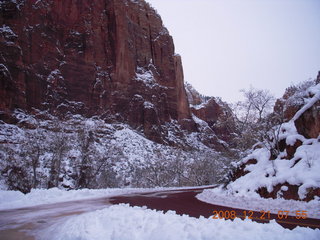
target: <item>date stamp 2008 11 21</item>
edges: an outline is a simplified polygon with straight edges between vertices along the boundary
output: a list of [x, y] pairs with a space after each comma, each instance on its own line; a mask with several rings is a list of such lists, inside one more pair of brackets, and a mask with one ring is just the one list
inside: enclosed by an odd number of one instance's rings
[[[275, 218], [271, 218], [271, 214], [270, 211], [260, 211], [260, 215], [255, 214], [255, 217], [253, 211], [242, 211], [241, 215], [237, 214], [236, 211], [231, 211], [225, 210], [227, 211], [213, 211], [213, 214], [212, 219], [227, 219], [244, 218], [253, 219], [268, 220], [273, 219]], [[296, 218], [297, 219], [307, 219], [307, 211], [300, 210], [296, 211], [291, 211], [281, 210], [276, 214], [276, 218], [279, 219], [287, 219], [289, 215]]]

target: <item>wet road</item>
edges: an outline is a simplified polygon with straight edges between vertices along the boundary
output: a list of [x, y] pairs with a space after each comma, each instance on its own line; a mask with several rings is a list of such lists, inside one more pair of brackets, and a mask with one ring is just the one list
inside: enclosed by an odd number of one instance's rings
[[[181, 215], [184, 214], [194, 217], [201, 217], [199, 216], [209, 217], [214, 215], [214, 211], [220, 212], [221, 210], [223, 215], [228, 211], [235, 211], [237, 219], [238, 218], [244, 219], [244, 214], [246, 214], [247, 218], [250, 216], [254, 222], [266, 223], [274, 219], [282, 226], [291, 230], [297, 226], [300, 226], [314, 228], [320, 228], [320, 219], [314, 219], [310, 218], [304, 219], [298, 219], [294, 216], [289, 216], [279, 219], [278, 214], [265, 214], [258, 212], [250, 211], [243, 209], [232, 208], [209, 204], [198, 200], [195, 196], [203, 191], [204, 187], [198, 189], [168, 191], [149, 193], [144, 193], [133, 195], [121, 196], [110, 198], [110, 202], [113, 204], [123, 203], [127, 203], [133, 206], [146, 206], [151, 209], [161, 210], [165, 211], [172, 210], [176, 211], [176, 213]], [[214, 221], [220, 221], [218, 215], [216, 215], [216, 219], [211, 219]]]
[[73, 201], [60, 203], [40, 205], [38, 206], [7, 210], [0, 210], [0, 240], [33, 240], [38, 235], [38, 231], [46, 228], [59, 221], [65, 221], [71, 216], [100, 209], [107, 207], [110, 203], [107, 198], [98, 198], [94, 199]]
[[[110, 206], [110, 204], [127, 203], [133, 206], [146, 206], [151, 209], [164, 210], [174, 210], [178, 214], [185, 214], [194, 217], [204, 216], [209, 217], [213, 215], [213, 211], [235, 211], [237, 216], [243, 218], [243, 210], [213, 205], [202, 202], [196, 199], [195, 195], [201, 192], [205, 188], [199, 188], [195, 189], [190, 189], [163, 191], [143, 193], [130, 194], [107, 198], [108, 197], [86, 200], [82, 200], [59, 203], [42, 205], [24, 208], [0, 211], [0, 240], [16, 240], [18, 239], [31, 240], [36, 238], [33, 236], [39, 236], [40, 231], [58, 222], [62, 222], [75, 215], [100, 209]], [[278, 223], [287, 228], [291, 229], [297, 226], [307, 226], [313, 228], [320, 228], [320, 219], [296, 219], [294, 216], [287, 219], [278, 220], [276, 215], [271, 214], [270, 219], [276, 219]], [[255, 211], [252, 215], [254, 221], [263, 222], [268, 222], [269, 218], [264, 220], [260, 219], [261, 213]], [[220, 219], [212, 219], [212, 221], [220, 221]]]

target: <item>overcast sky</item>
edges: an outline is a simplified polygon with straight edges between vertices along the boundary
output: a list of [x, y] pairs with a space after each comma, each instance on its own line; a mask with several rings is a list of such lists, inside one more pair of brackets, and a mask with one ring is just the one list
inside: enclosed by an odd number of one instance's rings
[[315, 77], [320, 69], [320, 0], [147, 0], [160, 14], [165, 25], [174, 39], [176, 52], [181, 55], [184, 68], [185, 80], [191, 83], [200, 93], [211, 96], [218, 96], [230, 103], [241, 99], [240, 89], [248, 89], [251, 85], [256, 88], [263, 89], [268, 89], [278, 97], [282, 95], [286, 87], [293, 83], [297, 83]]

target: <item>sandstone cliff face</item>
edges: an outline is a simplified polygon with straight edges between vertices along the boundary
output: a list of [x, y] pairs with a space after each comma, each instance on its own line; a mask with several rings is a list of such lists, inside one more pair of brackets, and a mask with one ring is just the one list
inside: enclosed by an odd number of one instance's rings
[[222, 141], [226, 143], [231, 147], [234, 147], [232, 143], [236, 131], [236, 124], [233, 118], [233, 114], [231, 109], [228, 104], [222, 101], [221, 99], [213, 97], [203, 96], [196, 91], [191, 85], [187, 83], [185, 87], [190, 105], [190, 108], [193, 115], [198, 118], [205, 122], [211, 131], [206, 141], [205, 141], [207, 145], [213, 146], [217, 149], [223, 151], [225, 147]]
[[34, 108], [41, 109], [47, 109], [56, 114], [62, 116], [68, 113], [80, 113], [87, 116], [100, 115], [108, 119], [112, 117], [116, 120], [128, 122], [131, 126], [142, 128], [147, 137], [160, 142], [162, 133], [161, 124], [173, 120], [177, 120], [186, 128], [190, 130], [197, 130], [192, 120], [188, 102], [184, 88], [181, 58], [175, 55], [173, 41], [167, 30], [163, 25], [160, 17], [144, 0], [121, 0], [95, 1], [76, 0], [65, 1], [59, 0], [28, 1], [18, 0], [16, 1], [1, 1], [0, 6], [1, 15], [0, 20], [0, 77], [1, 81], [0, 94], [0, 108], [3, 120], [13, 109], [20, 108], [30, 111]]

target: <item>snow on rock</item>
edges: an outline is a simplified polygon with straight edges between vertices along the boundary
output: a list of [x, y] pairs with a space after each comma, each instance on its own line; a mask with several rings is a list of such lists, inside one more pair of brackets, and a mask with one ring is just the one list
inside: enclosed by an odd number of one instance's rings
[[302, 136], [293, 131], [293, 124], [291, 128], [287, 128], [288, 131], [284, 133], [280, 136], [280, 139], [285, 138], [288, 145], [294, 145], [294, 144], [298, 138], [303, 144], [297, 148], [293, 158], [288, 160], [285, 160], [281, 157], [286, 155], [286, 153], [281, 154], [274, 160], [270, 160], [270, 150], [266, 148], [256, 149], [249, 155], [242, 160], [239, 165], [247, 163], [250, 159], [254, 159], [258, 162], [255, 164], [249, 164], [243, 169], [248, 172], [248, 173], [232, 182], [227, 187], [227, 191], [232, 192], [237, 195], [245, 196], [250, 195], [256, 195], [258, 190], [263, 187], [271, 193], [277, 184], [287, 184], [300, 186], [298, 193], [300, 200], [305, 198], [309, 188], [319, 188], [320, 184], [320, 158], [320, 143], [317, 139], [307, 140]]
[[150, 62], [147, 68], [139, 67], [137, 67], [136, 71], [135, 80], [144, 83], [144, 85], [150, 89], [156, 88], [167, 89], [167, 87], [163, 85], [159, 84], [159, 82], [157, 82], [156, 76], [159, 76], [159, 74], [155, 65], [153, 64], [151, 59], [150, 58]]
[[144, 68], [138, 67], [136, 75], [136, 79], [140, 81], [143, 81], [147, 83], [150, 83], [154, 82], [154, 77], [152, 71], [148, 70], [150, 71], [145, 71]]
[[281, 126], [276, 126], [275, 129], [279, 128], [280, 127], [279, 136], [279, 140], [285, 139], [289, 137], [296, 136], [298, 136], [297, 130], [293, 121], [288, 121], [290, 122], [284, 123]]
[[17, 38], [18, 37], [9, 26], [5, 25], [1, 25], [3, 26], [0, 26], [0, 34], [2, 34], [5, 38], [7, 40], [11, 41]]
[[311, 107], [318, 101], [320, 100], [320, 84], [315, 85], [317, 86], [313, 86], [309, 88], [308, 88], [306, 92], [309, 94], [315, 95], [311, 98], [305, 98], [305, 100], [306, 104], [296, 113], [292, 119], [292, 121], [294, 121], [298, 119], [303, 113]]
[[[157, 83], [153, 73], [152, 70], [147, 70], [141, 67], [137, 67], [136, 73], [135, 80], [140, 81], [142, 81], [146, 86], [150, 88], [154, 88], [155, 87], [160, 85]], [[150, 63], [149, 66], [151, 68], [155, 69], [154, 65]]]
[[284, 229], [274, 221], [267, 224], [260, 224], [247, 220], [243, 221], [239, 219], [232, 220], [215, 220], [202, 217], [198, 219], [184, 215], [181, 216], [172, 211], [164, 213], [161, 211], [150, 210], [143, 207], [130, 207], [129, 205], [121, 204], [100, 210], [71, 217], [65, 222], [58, 223], [38, 233], [40, 239], [64, 240], [75, 239], [106, 240], [110, 239], [135, 240], [142, 240], [147, 239], [160, 240], [209, 239], [221, 239], [225, 240], [232, 239], [256, 239], [277, 240], [295, 239], [297, 240], [301, 239], [315, 240], [320, 238], [320, 229], [316, 230], [298, 227], [293, 230]]
[[204, 121], [199, 118], [193, 114], [192, 113], [192, 117], [196, 124], [202, 127], [203, 128], [208, 128], [209, 127], [207, 122]]
[[224, 190], [205, 190], [207, 195], [202, 195], [206, 201], [210, 201], [210, 191], [211, 191], [212, 202], [216, 200], [216, 194], [225, 194], [223, 203], [228, 202], [228, 198], [237, 198], [241, 199], [252, 198], [257, 200], [250, 200], [248, 205], [243, 205], [249, 207], [261, 197], [268, 198], [301, 200], [308, 201], [313, 200], [317, 207], [313, 203], [309, 209], [319, 212], [320, 200], [320, 141], [319, 137], [315, 138], [307, 138], [298, 132], [295, 122], [298, 119], [320, 99], [320, 84], [305, 88], [301, 93], [295, 95], [304, 96], [303, 104], [290, 121], [274, 127], [270, 132], [270, 140], [263, 143], [260, 148], [256, 148], [238, 163], [232, 177], [232, 181], [225, 186]]
[[155, 109], [155, 106], [151, 103], [147, 101], [145, 101], [144, 104], [144, 108], [153, 109]]

